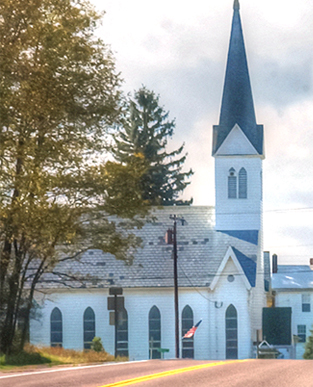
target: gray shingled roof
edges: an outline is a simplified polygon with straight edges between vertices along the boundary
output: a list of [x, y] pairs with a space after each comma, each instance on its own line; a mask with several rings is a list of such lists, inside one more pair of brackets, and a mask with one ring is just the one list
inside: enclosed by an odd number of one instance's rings
[[[235, 247], [240, 254], [245, 256], [246, 260], [251, 261], [251, 266], [255, 265], [257, 250], [256, 244], [246, 240], [244, 232], [239, 233], [240, 238], [214, 230], [214, 207], [198, 206], [179, 206], [153, 210], [157, 220], [153, 223], [147, 223], [141, 230], [135, 230], [136, 235], [143, 239], [143, 247], [138, 249], [132, 265], [126, 265], [123, 261], [119, 261], [109, 254], [105, 254], [99, 250], [89, 250], [81, 255], [79, 261], [66, 261], [58, 265], [55, 269], [56, 271], [85, 277], [84, 283], [68, 279], [64, 283], [69, 286], [78, 287], [99, 288], [115, 286], [120, 286], [125, 288], [146, 287], [173, 287], [173, 272], [172, 245], [166, 245], [164, 239], [166, 230], [174, 225], [169, 217], [173, 214], [184, 218], [186, 222], [182, 226], [178, 221], [177, 228], [178, 254], [178, 283], [180, 287], [205, 287], [209, 286], [229, 246]], [[60, 288], [66, 285], [57, 282], [58, 278], [50, 274], [45, 274], [37, 287], [46, 288]], [[246, 274], [250, 283], [254, 285], [253, 270]]]
[[273, 274], [272, 275], [272, 289], [277, 290], [294, 290], [309, 289], [313, 289], [313, 272], [308, 265], [278, 265], [278, 272]]

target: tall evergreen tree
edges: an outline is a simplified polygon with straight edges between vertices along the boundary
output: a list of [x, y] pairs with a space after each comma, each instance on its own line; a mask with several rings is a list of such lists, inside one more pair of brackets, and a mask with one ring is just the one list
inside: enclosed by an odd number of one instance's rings
[[124, 109], [124, 119], [118, 131], [114, 136], [114, 143], [112, 148], [113, 154], [116, 160], [126, 165], [130, 165], [135, 162], [140, 162], [145, 166], [146, 171], [143, 175], [140, 182], [140, 188], [142, 192], [142, 198], [150, 205], [191, 204], [192, 200], [188, 201], [184, 201], [177, 199], [191, 181], [188, 180], [193, 173], [191, 169], [187, 172], [182, 171], [187, 154], [183, 154], [184, 144], [177, 149], [168, 153], [166, 147], [169, 139], [173, 135], [175, 127], [175, 121], [167, 119], [169, 115], [159, 103], [159, 96], [143, 87], [134, 93], [134, 97], [127, 100]]

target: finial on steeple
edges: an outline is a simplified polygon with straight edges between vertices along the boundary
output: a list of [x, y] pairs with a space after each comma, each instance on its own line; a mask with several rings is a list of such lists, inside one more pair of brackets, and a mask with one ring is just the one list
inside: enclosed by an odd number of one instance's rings
[[234, 0], [233, 10], [234, 9], [235, 10], [239, 10], [240, 9], [239, 0]]

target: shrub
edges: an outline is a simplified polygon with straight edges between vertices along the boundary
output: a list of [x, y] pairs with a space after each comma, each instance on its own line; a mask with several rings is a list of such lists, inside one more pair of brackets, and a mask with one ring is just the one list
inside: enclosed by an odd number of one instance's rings
[[100, 337], [94, 337], [92, 341], [91, 348], [93, 351], [98, 352], [103, 352], [104, 350], [104, 348]]
[[305, 359], [313, 359], [313, 327], [311, 331], [310, 329], [311, 334], [307, 339], [305, 346], [305, 351], [303, 357]]

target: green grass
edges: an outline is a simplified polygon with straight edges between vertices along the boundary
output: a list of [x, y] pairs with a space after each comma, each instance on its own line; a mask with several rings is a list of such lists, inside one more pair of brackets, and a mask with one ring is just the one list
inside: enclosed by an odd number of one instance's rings
[[27, 345], [21, 352], [7, 356], [7, 355], [0, 355], [0, 370], [9, 370], [15, 367], [34, 366], [45, 365], [50, 366], [54, 365], [67, 364], [78, 365], [76, 364], [95, 363], [118, 361], [127, 361], [127, 358], [118, 358], [116, 359], [111, 355], [104, 351], [99, 352], [91, 351], [78, 351], [60, 348], [58, 347], [53, 348], [49, 347], [36, 348], [36, 347]]
[[51, 359], [47, 357], [42, 356], [39, 352], [31, 352], [23, 351], [16, 354], [10, 355], [2, 355], [0, 358], [0, 367], [5, 365], [14, 366], [34, 365], [39, 364], [46, 364], [51, 363]]

